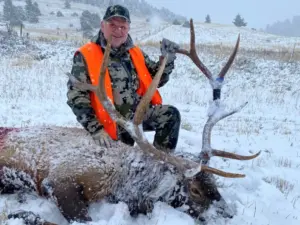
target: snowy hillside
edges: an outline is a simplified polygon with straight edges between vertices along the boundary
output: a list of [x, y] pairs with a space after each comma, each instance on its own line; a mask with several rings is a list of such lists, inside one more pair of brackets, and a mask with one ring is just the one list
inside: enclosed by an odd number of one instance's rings
[[[101, 19], [104, 16], [105, 9], [86, 4], [71, 2], [71, 9], [64, 9], [64, 0], [36, 0], [43, 15], [39, 17], [39, 23], [35, 24], [24, 22], [25, 28], [23, 33], [29, 33], [30, 37], [37, 37], [41, 36], [49, 38], [60, 39], [64, 39], [67, 33], [68, 38], [75, 39], [82, 39], [82, 33], [80, 30], [80, 22], [79, 17], [84, 10], [88, 10], [92, 13], [98, 13]], [[246, 28], [237, 28], [233, 25], [211, 24], [199, 23], [195, 20], [195, 30], [198, 42], [204, 44], [217, 44], [223, 46], [232, 46], [235, 42], [239, 32], [241, 35], [241, 48], [254, 49], [258, 48], [263, 49], [271, 49], [279, 51], [283, 49], [286, 50], [300, 49], [300, 37], [281, 37]], [[156, 17], [151, 18], [150, 22], [146, 22], [146, 17], [139, 17], [131, 15], [132, 22], [131, 27], [131, 34], [134, 40], [143, 43], [151, 41], [158, 42], [164, 37], [169, 38], [180, 43], [187, 43], [189, 40], [189, 28], [185, 28], [180, 25], [173, 25], [163, 21]], [[13, 5], [25, 7], [25, 0], [13, 1]], [[64, 17], [57, 17], [56, 14], [59, 10], [63, 13]], [[76, 12], [79, 16], [77, 18], [71, 15]], [[0, 2], [0, 9], [3, 9], [3, 2]], [[187, 19], [190, 16], [186, 15]]]
[[[86, 4], [71, 2], [71, 9], [64, 9], [64, 0], [36, 0], [39, 6], [42, 16], [39, 17], [39, 23], [29, 23], [25, 20], [24, 25], [25, 27], [23, 32], [24, 34], [29, 33], [29, 37], [37, 37], [41, 36], [46, 37], [51, 37], [57, 39], [65, 38], [66, 33], [68, 36], [68, 38], [77, 39], [82, 39], [82, 33], [80, 30], [80, 16], [83, 11], [87, 10], [92, 13], [96, 13], [102, 18], [105, 12], [105, 8], [96, 7], [88, 4]], [[138, 17], [134, 15], [131, 15], [132, 25], [132, 35], [137, 38], [146, 36], [150, 32], [157, 32], [165, 27], [167, 23], [162, 21], [158, 18], [152, 18], [150, 23], [146, 21], [146, 15], [143, 17]], [[13, 0], [13, 5], [25, 7], [25, 0], [21, 0], [19, 1]], [[58, 11], [62, 11], [63, 17], [57, 17], [56, 14]], [[3, 7], [3, 2], [0, 2], [0, 6], [1, 12]], [[79, 16], [72, 16], [73, 13], [77, 13]], [[15, 28], [16, 31], [19, 31], [19, 28]], [[99, 28], [100, 26], [100, 20], [99, 22]], [[95, 33], [97, 32], [95, 29]]]
[[[300, 49], [300, 37], [283, 37], [277, 36], [254, 30], [247, 28], [238, 28], [233, 25], [207, 24], [203, 23], [195, 23], [195, 32], [198, 42], [202, 44], [210, 44], [231, 45], [233, 46], [236, 41], [238, 33], [241, 35], [241, 45], [243, 48], [252, 49], [260, 48], [261, 49], [270, 49], [274, 48], [279, 50], [281, 48], [288, 48], [293, 49], [295, 44], [298, 49]], [[172, 25], [160, 32], [158, 32], [154, 35], [148, 37], [143, 40], [144, 42], [151, 41], [160, 41], [163, 37], [171, 39], [179, 43], [189, 43], [189, 28], [185, 28], [181, 26]]]
[[[275, 36], [244, 28], [240, 29], [231, 26], [196, 24], [196, 40], [199, 45], [199, 56], [214, 74], [218, 74], [228, 55], [219, 51], [219, 45], [233, 46], [238, 34], [241, 34], [241, 50], [226, 77], [221, 98], [229, 109], [249, 101], [247, 106], [240, 112], [218, 123], [212, 132], [212, 144], [214, 148], [247, 155], [261, 150], [262, 154], [254, 161], [238, 161], [215, 158], [211, 159], [211, 166], [228, 171], [246, 174], [246, 178], [240, 179], [217, 178], [221, 193], [235, 213], [234, 219], [217, 218], [212, 207], [205, 215], [209, 225], [252, 225], [300, 225], [300, 118], [300, 61], [293, 57], [274, 60], [269, 51], [287, 50], [290, 55], [299, 51], [300, 39]], [[19, 50], [11, 55], [3, 55], [0, 62], [0, 127], [19, 127], [41, 125], [80, 126], [66, 103], [67, 79], [65, 73], [70, 71], [73, 53], [80, 45], [72, 40], [64, 40], [64, 35], [58, 36], [62, 40], [31, 41], [32, 46], [17, 45]], [[169, 82], [160, 90], [165, 104], [175, 105], [181, 112], [182, 122], [177, 152], [185, 152], [198, 153], [201, 148], [202, 129], [207, 117], [208, 104], [212, 96], [210, 87], [206, 79], [187, 57], [178, 55], [175, 68]], [[90, 206], [90, 213], [93, 219], [90, 225], [192, 225], [197, 223], [187, 215], [162, 203], [156, 203], [153, 213], [147, 216], [140, 215], [137, 219], [130, 218], [126, 204], [120, 203], [115, 205], [100, 201]], [[189, 43], [189, 29], [156, 22], [152, 27], [141, 18], [135, 18], [132, 27], [133, 37], [143, 44], [143, 49], [154, 59], [158, 60], [159, 50], [156, 43], [165, 37], [184, 45]], [[2, 195], [0, 199], [0, 224], [15, 225], [23, 225], [21, 220], [6, 219], [7, 214], [20, 209], [33, 211], [48, 220], [60, 224], [66, 224], [58, 209], [53, 203], [33, 195], [27, 196], [27, 203], [19, 203], [16, 195]], [[67, 30], [69, 23], [80, 24], [69, 17], [60, 20], [45, 18], [35, 26], [27, 24], [25, 29], [38, 35], [48, 36], [48, 32], [55, 32], [58, 26]], [[52, 12], [58, 0], [50, 2], [38, 1], [42, 11]], [[83, 5], [78, 5], [78, 13], [82, 10]], [[79, 34], [72, 28], [75, 36]], [[254, 47], [257, 51], [249, 53]], [[151, 139], [153, 134], [146, 134]], [[205, 48], [200, 44], [208, 44]]]

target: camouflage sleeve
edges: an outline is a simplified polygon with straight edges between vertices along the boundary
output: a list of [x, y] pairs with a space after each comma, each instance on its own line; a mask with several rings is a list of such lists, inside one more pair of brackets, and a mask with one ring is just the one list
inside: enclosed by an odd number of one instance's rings
[[[73, 112], [76, 116], [77, 120], [86, 130], [92, 134], [98, 131], [104, 127], [98, 122], [98, 120], [96, 117], [95, 112], [91, 105], [90, 95], [89, 91], [82, 91], [72, 85], [69, 79], [67, 84], [68, 88], [67, 95], [67, 103], [71, 108]], [[71, 72], [79, 81], [84, 82], [91, 83], [90, 79], [87, 72], [86, 65], [84, 61], [83, 56], [79, 53], [74, 56], [72, 70]]]
[[[144, 57], [145, 59], [145, 63], [152, 77], [154, 77], [158, 70], [160, 64], [159, 60], [158, 62], [155, 62], [152, 60], [150, 58], [147, 54], [143, 52]], [[169, 76], [174, 68], [174, 61], [170, 61], [172, 62], [167, 63], [163, 73], [159, 84], [158, 87], [161, 87], [166, 84], [169, 80]]]

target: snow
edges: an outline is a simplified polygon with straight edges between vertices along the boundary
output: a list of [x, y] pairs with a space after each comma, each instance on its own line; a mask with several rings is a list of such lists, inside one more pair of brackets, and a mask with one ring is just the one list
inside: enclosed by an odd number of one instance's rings
[[[247, 102], [249, 103], [239, 112], [217, 123], [212, 131], [212, 148], [248, 155], [263, 151], [259, 157], [251, 161], [237, 161], [212, 157], [210, 166], [227, 171], [246, 174], [245, 178], [239, 179], [217, 178], [221, 193], [235, 213], [234, 219], [226, 219], [216, 216], [213, 208], [206, 213], [210, 225], [233, 224], [280, 225], [285, 224], [300, 225], [300, 178], [299, 174], [300, 164], [300, 123], [299, 116], [300, 104], [299, 99], [300, 61], [275, 60], [263, 54], [248, 54], [241, 50], [224, 80], [221, 97], [227, 112]], [[12, 56], [2, 56], [0, 63], [0, 126], [17, 127], [40, 125], [80, 126], [66, 103], [67, 79], [66, 72], [70, 72], [73, 54], [80, 44], [71, 41], [60, 40], [48, 42], [35, 41], [40, 50], [19, 53]], [[160, 90], [165, 104], [175, 105], [181, 112], [182, 122], [177, 152], [189, 152], [197, 155], [201, 151], [202, 137], [202, 130], [207, 118], [212, 92], [208, 81], [186, 56], [178, 55], [176, 61], [176, 67], [167, 84]], [[218, 74], [228, 56], [216, 55], [214, 45], [227, 45], [233, 47], [239, 32], [241, 36], [240, 48], [247, 50], [255, 49], [260, 51], [269, 50], [279, 51], [283, 49], [293, 50], [295, 44], [300, 43], [300, 38], [290, 38], [271, 35], [245, 28], [236, 28], [230, 25], [211, 24], [211, 25], [196, 23], [196, 43], [212, 45], [212, 51], [205, 49], [198, 54], [213, 74]], [[90, 214], [93, 220], [89, 225], [127, 224], [142, 225], [192, 225], [196, 223], [191, 217], [160, 202], [156, 203], [153, 213], [147, 216], [140, 215], [136, 218], [131, 218], [125, 203], [111, 204], [104, 201], [90, 205]], [[157, 22], [150, 27], [141, 20], [135, 19], [132, 25], [134, 39], [146, 44], [142, 48], [154, 59], [158, 60], [159, 48], [146, 43], [152, 42], [157, 43], [164, 37], [182, 44], [189, 44], [189, 29]], [[62, 225], [66, 222], [55, 205], [47, 200], [31, 195], [27, 196], [27, 203], [18, 203], [16, 195], [2, 195], [0, 199], [0, 224], [21, 225], [23, 221], [16, 219], [5, 220], [5, 215], [20, 209], [29, 210], [39, 214], [43, 218]], [[42, 28], [47, 22], [50, 29], [55, 32], [58, 24], [62, 27], [73, 21], [45, 21], [36, 28], [39, 36]], [[46, 56], [45, 60], [35, 60], [40, 55]], [[146, 136], [151, 140], [154, 133], [147, 133]], [[49, 12], [56, 8], [48, 7]]]

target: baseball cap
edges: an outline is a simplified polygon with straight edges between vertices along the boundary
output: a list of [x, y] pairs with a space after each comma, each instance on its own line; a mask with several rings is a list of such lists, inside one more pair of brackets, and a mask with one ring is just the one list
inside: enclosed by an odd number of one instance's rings
[[125, 19], [126, 19], [126, 21], [130, 23], [131, 22], [130, 17], [130, 15], [128, 9], [123, 6], [119, 5], [113, 5], [108, 7], [103, 18], [103, 20], [108, 20], [113, 17], [121, 17]]

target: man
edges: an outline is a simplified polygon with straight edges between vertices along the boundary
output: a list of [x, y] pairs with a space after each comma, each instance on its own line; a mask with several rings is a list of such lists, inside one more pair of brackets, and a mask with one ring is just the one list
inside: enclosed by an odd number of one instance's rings
[[[101, 23], [101, 28], [97, 36], [92, 39], [91, 42], [81, 47], [74, 55], [72, 71], [71, 72], [79, 81], [91, 83], [97, 86], [100, 68], [106, 45], [106, 40], [112, 35], [111, 47], [112, 46], [109, 60], [108, 69], [109, 75], [106, 76], [106, 92], [108, 96], [113, 102], [117, 111], [129, 120], [133, 119], [136, 108], [142, 96], [151, 82], [159, 67], [160, 62], [154, 62], [134, 44], [129, 34], [130, 26], [130, 17], [128, 9], [119, 5], [115, 5], [108, 7]], [[69, 80], [68, 84], [67, 103], [71, 108], [77, 119], [82, 125], [92, 136], [96, 143], [102, 146], [111, 147], [115, 145], [118, 139], [129, 145], [134, 145], [134, 141], [124, 129], [118, 126], [111, 119], [97, 98], [94, 93], [82, 91], [73, 86]], [[180, 113], [174, 106], [162, 105], [161, 97], [157, 91], [152, 99], [151, 103], [143, 121], [143, 129], [146, 131], [155, 131], [154, 146], [159, 149], [168, 152], [173, 152], [176, 146], [178, 138], [180, 125]], [[161, 50], [162, 56], [168, 55], [168, 60], [160, 82], [159, 87], [163, 86], [169, 80], [169, 76], [174, 67], [175, 54], [175, 50], [178, 49], [178, 45], [164, 38], [161, 43]]]

